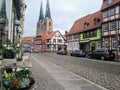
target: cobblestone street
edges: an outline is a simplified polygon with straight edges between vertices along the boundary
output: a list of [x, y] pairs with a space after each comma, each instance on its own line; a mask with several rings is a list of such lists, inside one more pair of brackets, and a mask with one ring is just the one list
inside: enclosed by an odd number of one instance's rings
[[[42, 53], [37, 54], [34, 54], [35, 57], [41, 60], [44, 60], [40, 58], [44, 58], [47, 62], [47, 60], [60, 66], [61, 66], [70, 71], [85, 78], [102, 86], [104, 86], [104, 87], [109, 89], [110, 90], [119, 90], [120, 86], [120, 63], [118, 62], [102, 61], [98, 60], [94, 60], [85, 58], [73, 57], [69, 56], [57, 55], [53, 53]], [[42, 71], [41, 74], [43, 74]], [[35, 75], [37, 75], [36, 73]], [[42, 81], [44, 81], [43, 79]], [[47, 90], [46, 88], [45, 90]], [[50, 90], [49, 88], [48, 90]], [[41, 78], [42, 80], [42, 77]]]

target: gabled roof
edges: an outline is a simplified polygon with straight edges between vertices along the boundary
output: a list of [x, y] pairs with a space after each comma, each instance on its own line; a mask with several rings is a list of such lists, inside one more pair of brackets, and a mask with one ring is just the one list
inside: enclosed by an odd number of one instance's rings
[[[97, 28], [101, 27], [101, 23], [102, 19], [101, 21], [102, 17], [102, 12], [100, 11], [98, 11], [94, 13], [90, 15], [90, 16], [87, 22], [89, 23], [89, 26], [86, 28], [84, 28], [84, 31], [89, 30], [96, 28]], [[99, 23], [95, 24], [95, 21], [93, 20], [98, 19], [100, 20]]]
[[66, 35], [63, 35], [64, 40], [68, 40], [67, 39]]
[[101, 9], [102, 10], [106, 9], [116, 4], [120, 4], [120, 0], [112, 0], [112, 3], [110, 4], [108, 4], [107, 0], [103, 0], [102, 6]]
[[47, 39], [51, 39], [56, 33], [57, 32], [59, 31], [52, 31], [54, 32], [49, 32], [47, 33], [45, 38]]
[[[101, 27], [101, 16], [102, 12], [100, 11], [98, 11], [92, 14], [90, 14], [86, 16], [81, 18], [76, 21], [75, 22], [67, 35], [79, 33], [84, 31], [91, 30], [92, 29]], [[94, 20], [95, 18], [98, 19], [100, 19], [100, 22], [96, 24], [94, 24]], [[88, 23], [89, 24], [88, 27], [84, 27], [85, 23]]]
[[57, 32], [59, 31], [47, 31], [45, 32], [40, 32], [35, 39], [35, 40], [38, 39], [44, 39], [42, 38], [46, 39], [49, 39], [53, 37], [56, 33]]
[[88, 15], [77, 20], [75, 22], [70, 30], [68, 34], [72, 34], [79, 33], [81, 29], [84, 29], [84, 25], [85, 21], [87, 21], [90, 15], [91, 14]]

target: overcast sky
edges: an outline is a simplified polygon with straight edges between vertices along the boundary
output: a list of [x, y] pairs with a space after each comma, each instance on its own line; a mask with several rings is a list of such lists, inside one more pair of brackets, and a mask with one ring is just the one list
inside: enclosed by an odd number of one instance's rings
[[[56, 31], [54, 30], [59, 30], [63, 35], [65, 31], [69, 31], [72, 26], [76, 20], [80, 18], [85, 16], [86, 15], [93, 13], [99, 10], [100, 10], [102, 3], [103, 0], [49, 0], [51, 12], [51, 16], [53, 20], [53, 30]], [[31, 36], [36, 34], [36, 26], [38, 21], [40, 9], [40, 6], [41, 0], [25, 0], [25, 2], [27, 6], [25, 13], [25, 17], [24, 30], [23, 36]], [[45, 14], [46, 6], [46, 1], [48, 0], [42, 0], [43, 2], [43, 10]]]

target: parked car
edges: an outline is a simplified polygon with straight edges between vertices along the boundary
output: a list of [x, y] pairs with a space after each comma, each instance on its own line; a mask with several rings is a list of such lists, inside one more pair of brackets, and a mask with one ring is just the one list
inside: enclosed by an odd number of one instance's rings
[[85, 57], [86, 56], [86, 52], [82, 50], [73, 50], [71, 54], [71, 56], [76, 56]]
[[57, 54], [66, 55], [67, 55], [67, 51], [63, 50], [59, 50], [58, 52], [57, 50]]
[[99, 59], [104, 60], [114, 60], [115, 58], [115, 53], [113, 53], [113, 50], [105, 49], [97, 49], [93, 51], [88, 53], [87, 56], [89, 58]]

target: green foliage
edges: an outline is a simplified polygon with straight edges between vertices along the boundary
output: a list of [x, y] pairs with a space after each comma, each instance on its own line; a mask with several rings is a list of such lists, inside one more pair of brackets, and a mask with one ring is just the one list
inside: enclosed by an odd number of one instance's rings
[[24, 59], [21, 57], [17, 57], [16, 60], [18, 61], [22, 61]]
[[14, 49], [4, 49], [2, 52], [2, 57], [5, 59], [10, 59], [15, 58], [16, 54], [16, 50]]
[[16, 77], [21, 78], [25, 77], [23, 78], [25, 78], [29, 76], [30, 74], [31, 76], [31, 71], [27, 69], [23, 68], [25, 69], [20, 70], [22, 71], [17, 71], [16, 73]]

